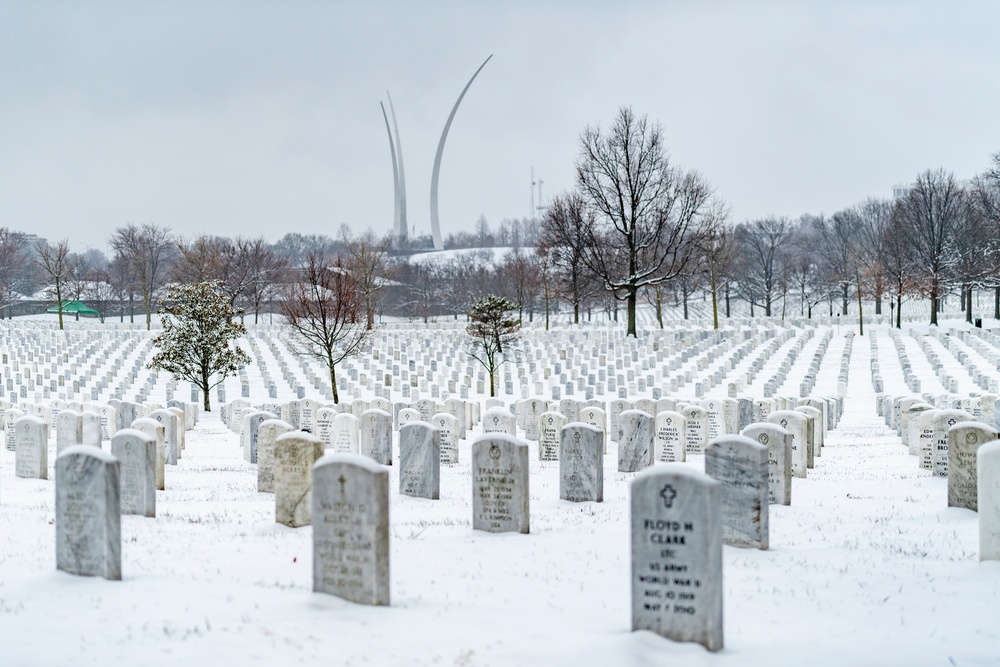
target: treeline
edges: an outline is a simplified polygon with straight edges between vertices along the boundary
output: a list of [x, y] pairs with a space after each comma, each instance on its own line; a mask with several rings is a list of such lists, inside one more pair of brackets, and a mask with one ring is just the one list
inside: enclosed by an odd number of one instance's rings
[[232, 305], [259, 319], [263, 312], [276, 312], [307, 266], [325, 265], [334, 273], [346, 273], [360, 294], [369, 329], [380, 314], [416, 319], [462, 316], [478, 299], [494, 293], [516, 303], [522, 320], [569, 310], [575, 323], [601, 312], [616, 320], [623, 309], [628, 334], [636, 334], [636, 307], [650, 304], [662, 327], [667, 303], [678, 304], [687, 318], [689, 301], [698, 296], [711, 301], [714, 322], [736, 313], [770, 317], [812, 316], [818, 308], [829, 314], [857, 315], [865, 301], [874, 301], [875, 315], [890, 311], [899, 327], [903, 302], [915, 298], [929, 299], [934, 325], [945, 296], [958, 295], [967, 320], [972, 321], [975, 290], [993, 290], [993, 316], [1000, 320], [1000, 152], [986, 171], [963, 183], [942, 169], [924, 171], [894, 199], [869, 199], [828, 216], [807, 214], [795, 219], [771, 217], [736, 222], [704, 176], [670, 162], [659, 125], [622, 107], [609, 127], [590, 126], [581, 132], [574, 190], [555, 196], [540, 219], [504, 220], [494, 230], [483, 216], [469, 230], [448, 236], [445, 254], [429, 253], [430, 237], [403, 239], [355, 233], [344, 224], [336, 237], [288, 233], [273, 244], [262, 238], [203, 236], [183, 238], [156, 224], [124, 225], [109, 236], [110, 257], [97, 250], [73, 254], [66, 241], [51, 243], [0, 227], [0, 313], [9, 315], [26, 299], [53, 301], [82, 300], [107, 316], [149, 319], [166, 284], [221, 280]]
[[151, 315], [157, 311], [157, 301], [169, 284], [190, 284], [212, 280], [220, 281], [232, 305], [252, 315], [257, 322], [263, 312], [275, 312], [275, 302], [298, 278], [309, 257], [326, 258], [332, 266], [338, 257], [347, 259], [352, 271], [362, 275], [372, 247], [380, 247], [376, 263], [380, 268], [385, 248], [370, 234], [355, 237], [344, 228], [340, 238], [289, 233], [273, 244], [262, 237], [228, 237], [208, 235], [186, 238], [173, 234], [169, 228], [155, 224], [127, 225], [115, 229], [108, 240], [111, 256], [92, 248], [83, 253], [71, 252], [68, 241], [52, 242], [0, 227], [0, 313], [11, 317], [23, 302], [46, 305], [80, 300], [101, 312], [102, 319], [109, 317], [132, 321], [141, 316], [149, 326]]
[[[874, 302], [874, 314], [891, 313], [899, 327], [904, 302], [913, 298], [930, 300], [930, 322], [936, 325], [943, 298], [957, 295], [966, 319], [972, 322], [975, 290], [992, 289], [994, 318], [1000, 319], [1000, 152], [986, 171], [963, 183], [942, 169], [924, 171], [893, 199], [869, 199], [829, 215], [805, 214], [796, 219], [774, 216], [737, 222], [703, 176], [670, 163], [659, 126], [623, 107], [609, 128], [588, 127], [581, 133], [576, 188], [553, 198], [539, 224], [533, 246], [494, 259], [470, 254], [438, 262], [402, 263], [399, 269], [404, 287], [392, 309], [415, 316], [458, 314], [484, 293], [503, 295], [518, 304], [523, 315], [568, 308], [575, 323], [599, 309], [617, 320], [619, 304], [624, 311], [628, 333], [635, 334], [635, 308], [642, 304], [651, 305], [662, 328], [667, 303], [679, 305], [687, 318], [689, 302], [696, 297], [710, 299], [715, 324], [734, 313], [771, 317], [812, 316], [816, 312], [857, 316], [865, 302]], [[488, 238], [489, 227], [481, 218], [475, 236]]]

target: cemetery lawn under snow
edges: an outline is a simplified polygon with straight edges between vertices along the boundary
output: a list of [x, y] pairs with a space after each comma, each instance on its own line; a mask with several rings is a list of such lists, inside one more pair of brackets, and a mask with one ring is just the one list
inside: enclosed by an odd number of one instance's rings
[[[157, 492], [157, 518], [122, 516], [122, 582], [74, 576], [55, 570], [54, 482], [14, 477], [14, 454], [0, 447], [0, 666], [29, 665], [494, 665], [821, 665], [1000, 665], [1000, 562], [979, 562], [977, 513], [947, 506], [947, 479], [930, 477], [876, 414], [867, 337], [854, 340], [846, 411], [806, 479], [793, 479], [792, 506], [770, 505], [770, 548], [766, 551], [723, 547], [725, 649], [713, 655], [699, 645], [675, 643], [648, 632], [630, 632], [629, 482], [635, 475], [617, 472], [615, 444], [606, 453], [604, 503], [572, 503], [558, 500], [558, 462], [538, 462], [537, 443], [531, 443], [531, 534], [491, 534], [471, 530], [470, 437], [460, 443], [460, 465], [442, 467], [440, 501], [399, 496], [396, 465], [390, 471], [391, 607], [366, 607], [312, 592], [312, 527], [293, 529], [274, 523], [274, 495], [256, 492], [256, 467], [243, 460], [238, 437], [210, 413], [188, 434], [183, 460], [167, 468], [166, 491]], [[887, 392], [905, 392], [896, 352], [884, 329], [875, 327]], [[834, 336], [815, 393], [833, 394], [844, 338]], [[914, 349], [914, 371], [935, 377]], [[703, 470], [703, 456], [691, 456], [686, 465]], [[952, 358], [952, 375], [964, 373]]]

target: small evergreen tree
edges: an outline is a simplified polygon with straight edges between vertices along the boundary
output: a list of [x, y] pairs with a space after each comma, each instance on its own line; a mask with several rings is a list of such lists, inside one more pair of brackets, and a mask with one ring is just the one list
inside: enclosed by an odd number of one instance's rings
[[153, 356], [148, 368], [169, 372], [198, 386], [203, 394], [204, 411], [210, 411], [210, 389], [252, 361], [244, 351], [229, 344], [246, 333], [246, 328], [232, 319], [241, 312], [233, 308], [220, 280], [170, 287], [160, 311], [168, 316], [163, 319], [163, 331], [153, 340], [160, 350]]
[[499, 366], [519, 337], [520, 322], [513, 317], [513, 311], [517, 308], [516, 304], [504, 297], [489, 295], [476, 302], [470, 309], [467, 314], [470, 321], [466, 328], [469, 345], [467, 350], [468, 354], [478, 361], [488, 371], [490, 378], [490, 397], [495, 396], [495, 376]]

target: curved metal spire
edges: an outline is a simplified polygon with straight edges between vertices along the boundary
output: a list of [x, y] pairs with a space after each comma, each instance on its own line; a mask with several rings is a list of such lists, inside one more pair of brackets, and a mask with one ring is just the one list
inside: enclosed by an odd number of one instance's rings
[[399, 222], [398, 237], [406, 239], [407, 235], [406, 188], [405, 183], [405, 174], [402, 149], [400, 135], [397, 124], [391, 97], [387, 90], [387, 97], [389, 103], [396, 143], [396, 152], [398, 163], [398, 201], [400, 217]]
[[470, 86], [488, 61], [492, 58], [492, 53], [474, 73], [460, 94], [447, 120], [438, 145], [432, 173], [430, 208], [432, 233], [435, 250], [443, 250], [443, 241], [440, 230], [438, 211], [438, 186], [440, 165], [444, 147], [448, 132], [454, 117], [461, 102]]
[[394, 220], [393, 227], [394, 233], [398, 238], [400, 235], [400, 216], [399, 193], [399, 181], [396, 152], [392, 132], [390, 128], [388, 118], [383, 104], [380, 101], [380, 106], [382, 111], [386, 127], [390, 145], [393, 172], [394, 198]]

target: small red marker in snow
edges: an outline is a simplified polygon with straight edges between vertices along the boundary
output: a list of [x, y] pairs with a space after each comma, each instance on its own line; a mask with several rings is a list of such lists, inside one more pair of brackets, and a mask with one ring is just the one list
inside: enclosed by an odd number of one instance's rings
[[297, 562], [297, 557], [293, 557], [293, 563]]

